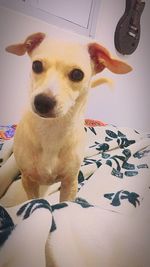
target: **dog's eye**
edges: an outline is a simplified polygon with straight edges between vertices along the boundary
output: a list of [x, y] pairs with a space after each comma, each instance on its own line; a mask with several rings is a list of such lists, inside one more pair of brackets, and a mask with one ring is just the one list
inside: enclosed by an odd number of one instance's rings
[[43, 72], [43, 65], [41, 61], [37, 60], [35, 61], [33, 61], [32, 65], [32, 69], [34, 72], [38, 74]]
[[69, 74], [69, 79], [76, 82], [80, 81], [84, 78], [84, 74], [82, 70], [78, 69], [73, 69]]

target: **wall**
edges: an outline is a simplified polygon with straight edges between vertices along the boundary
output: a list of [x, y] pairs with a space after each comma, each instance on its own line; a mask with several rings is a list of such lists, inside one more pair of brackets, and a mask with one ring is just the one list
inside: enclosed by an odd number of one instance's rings
[[116, 26], [125, 9], [125, 0], [103, 0], [101, 6], [98, 24], [97, 23], [96, 39], [107, 47], [115, 56], [115, 54], [128, 62], [133, 67], [133, 71], [127, 75], [114, 75], [106, 71], [102, 73], [114, 79], [115, 83], [115, 88], [112, 92], [106, 87], [102, 87], [92, 92], [92, 95], [90, 99], [90, 108], [93, 101], [95, 107], [90, 109], [87, 112], [94, 117], [98, 116], [105, 121], [118, 125], [131, 127], [146, 131], [150, 131], [150, 120], [149, 116], [150, 112], [150, 66], [149, 68], [150, 56], [149, 50], [150, 42], [150, 1], [146, 1], [146, 5], [141, 18], [141, 37], [139, 45], [136, 51], [131, 56], [122, 56], [118, 53], [116, 53], [113, 40]]
[[[134, 67], [132, 73], [125, 75], [115, 75], [106, 70], [102, 74], [102, 76], [113, 78], [115, 85], [113, 91], [107, 86], [105, 85], [91, 90], [86, 117], [100, 119], [106, 122], [122, 126], [132, 127], [141, 130], [148, 131], [150, 128], [149, 115], [150, 103], [150, 93], [149, 86], [150, 82], [149, 67], [149, 53], [150, 33], [149, 29], [150, 25], [149, 21], [150, 7], [150, 1], [147, 1], [146, 6], [141, 20], [142, 28], [140, 44], [134, 54], [125, 57], [118, 54], [117, 55], [126, 61]], [[26, 57], [18, 57], [6, 53], [4, 49], [9, 44], [22, 40], [31, 33], [38, 31], [43, 31], [47, 33], [51, 36], [57, 36], [68, 39], [84, 41], [84, 42], [88, 40], [84, 37], [65, 31], [41, 21], [10, 10], [5, 8], [0, 8], [0, 79], [1, 83], [0, 96], [0, 124], [16, 123], [18, 122], [27, 103], [28, 99], [28, 87], [30, 60]], [[101, 0], [101, 7], [98, 20], [95, 39], [105, 45], [116, 57], [116, 51], [113, 43], [115, 27], [124, 11], [125, 1], [123, 0]]]

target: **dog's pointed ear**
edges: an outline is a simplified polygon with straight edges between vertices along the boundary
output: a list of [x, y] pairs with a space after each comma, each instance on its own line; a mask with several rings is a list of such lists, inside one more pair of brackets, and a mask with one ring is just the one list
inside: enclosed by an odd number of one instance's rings
[[104, 68], [108, 68], [111, 72], [118, 74], [124, 74], [130, 72], [132, 69], [133, 68], [126, 63], [118, 59], [112, 58], [108, 50], [104, 47], [99, 44], [95, 43], [90, 43], [88, 46], [88, 51], [90, 55], [92, 61], [94, 65], [94, 74], [101, 72]]
[[26, 52], [30, 55], [35, 48], [42, 42], [45, 37], [45, 34], [40, 32], [36, 33], [35, 33], [27, 37], [25, 41], [22, 43], [11, 45], [7, 47], [6, 48], [5, 50], [10, 53], [15, 54], [19, 56], [21, 56], [25, 54]]

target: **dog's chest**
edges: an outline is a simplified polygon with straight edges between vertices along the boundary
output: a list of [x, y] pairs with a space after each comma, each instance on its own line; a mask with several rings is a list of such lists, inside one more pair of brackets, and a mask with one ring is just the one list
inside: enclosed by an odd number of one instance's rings
[[42, 165], [44, 168], [48, 168], [49, 173], [55, 172], [53, 171], [57, 168], [58, 168], [59, 163], [60, 165], [59, 159], [59, 155], [60, 147], [55, 143], [56, 144], [51, 144], [44, 148], [42, 153], [41, 156], [41, 161]]
[[60, 175], [61, 177], [62, 163], [62, 158], [60, 157], [60, 153], [62, 156], [63, 152], [63, 149], [64, 143], [62, 139], [61, 140], [57, 138], [53, 138], [53, 140], [49, 138], [47, 138], [47, 142], [42, 142], [42, 149], [40, 153], [36, 156], [38, 164], [36, 164], [36, 170], [38, 174], [39, 180], [40, 178], [40, 183], [47, 184], [49, 184], [54, 182], [57, 180], [59, 180]]
[[[48, 121], [44, 121], [42, 120], [40, 124], [34, 124], [32, 128], [32, 136], [30, 130], [30, 136], [27, 131], [26, 134], [22, 131], [21, 137], [24, 133], [24, 137], [23, 140], [27, 141], [22, 144], [22, 149], [19, 149], [18, 156], [18, 161], [20, 165], [20, 169], [28, 176], [34, 181], [36, 181], [40, 184], [51, 184], [60, 180], [64, 177], [69, 176], [76, 167], [76, 158], [79, 157], [80, 159], [80, 151], [82, 146], [81, 137], [82, 135], [80, 130], [75, 130], [73, 126], [71, 128], [70, 124], [55, 123], [49, 125]], [[30, 129], [32, 125], [28, 128]]]

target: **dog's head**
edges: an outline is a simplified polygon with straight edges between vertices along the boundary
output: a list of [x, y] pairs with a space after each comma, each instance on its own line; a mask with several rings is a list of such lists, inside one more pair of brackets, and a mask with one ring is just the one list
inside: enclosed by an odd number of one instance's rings
[[87, 45], [82, 45], [51, 40], [46, 37], [44, 33], [36, 33], [31, 35], [22, 43], [8, 46], [5, 51], [21, 56], [27, 52], [32, 61], [31, 88], [30, 95], [31, 93], [31, 106], [33, 111], [42, 117], [49, 118], [53, 118], [63, 116], [73, 107], [81, 96], [87, 93], [92, 76], [100, 72], [105, 68], [106, 68], [115, 73], [121, 74], [131, 72], [131, 68], [128, 64], [117, 59], [112, 58], [106, 48], [96, 43], [91, 43]]

